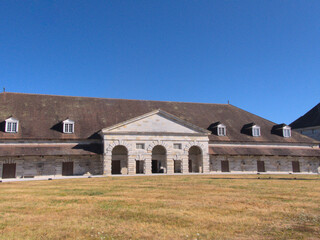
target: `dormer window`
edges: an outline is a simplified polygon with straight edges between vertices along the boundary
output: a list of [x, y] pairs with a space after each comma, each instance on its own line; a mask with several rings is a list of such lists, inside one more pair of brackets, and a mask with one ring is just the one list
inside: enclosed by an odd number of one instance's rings
[[252, 127], [252, 136], [257, 137], [261, 136], [260, 127], [260, 126], [255, 125], [253, 126]]
[[69, 119], [65, 119], [67, 120], [63, 121], [63, 132], [66, 133], [74, 133], [74, 121], [73, 121]]
[[282, 137], [289, 138], [291, 137], [291, 127], [283, 123], [282, 124], [274, 125], [271, 132], [274, 134], [275, 134]]
[[19, 120], [16, 119], [12, 117], [11, 117], [5, 120], [5, 132], [12, 133], [16, 133], [18, 132]]
[[291, 127], [287, 126], [283, 127], [283, 137], [287, 137], [285, 138], [291, 137]]
[[260, 126], [257, 125], [253, 122], [251, 123], [246, 124], [242, 127], [241, 132], [242, 133], [248, 135], [248, 136], [259, 137], [261, 136], [261, 130]]
[[217, 127], [217, 132], [218, 136], [226, 136], [226, 126], [222, 124], [219, 124]]
[[220, 136], [226, 136], [226, 126], [220, 122], [216, 122], [212, 124], [208, 127], [208, 131], [209, 130], [214, 134]]

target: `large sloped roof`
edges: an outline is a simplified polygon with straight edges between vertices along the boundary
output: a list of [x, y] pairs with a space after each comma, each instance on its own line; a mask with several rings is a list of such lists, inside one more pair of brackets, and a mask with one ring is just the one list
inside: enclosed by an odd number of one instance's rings
[[290, 124], [290, 125], [293, 129], [310, 127], [319, 126], [320, 126], [320, 103], [318, 104], [305, 114]]
[[85, 145], [75, 144], [70, 145], [51, 145], [35, 146], [31, 145], [25, 146], [19, 146], [14, 145], [8, 146], [4, 145], [0, 146], [0, 157], [9, 156], [41, 156], [45, 155], [46, 156], [69, 155], [91, 155], [102, 154], [102, 148], [101, 144], [89, 144]]
[[[49, 139], [53, 140], [74, 139], [82, 139], [99, 138], [97, 133], [102, 129], [127, 120], [147, 113], [157, 109], [161, 109], [184, 120], [202, 128], [207, 129], [211, 124], [219, 121], [227, 126], [227, 136], [217, 136], [212, 134], [209, 137], [211, 141], [255, 142], [300, 143], [316, 143], [316, 141], [293, 131], [291, 138], [286, 138], [270, 133], [275, 123], [228, 104], [217, 104], [195, 103], [155, 101], [137, 100], [109, 99], [98, 98], [76, 97], [13, 93], [0, 93], [0, 122], [3, 126], [5, 120], [11, 116], [19, 120], [19, 132], [14, 134], [12, 133], [5, 133], [1, 126], [0, 139]], [[244, 125], [253, 122], [261, 127], [261, 137], [253, 137], [240, 132]], [[64, 134], [55, 127], [67, 118], [75, 121], [75, 127], [74, 134]]]

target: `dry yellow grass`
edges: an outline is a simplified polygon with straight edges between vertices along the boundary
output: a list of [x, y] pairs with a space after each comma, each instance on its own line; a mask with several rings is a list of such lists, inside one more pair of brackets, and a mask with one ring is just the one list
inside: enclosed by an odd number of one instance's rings
[[0, 183], [0, 239], [6, 239], [320, 239], [320, 176], [298, 176], [288, 175], [284, 176], [258, 175], [196, 175], [192, 176], [162, 176], [142, 177], [74, 179], [64, 180]]

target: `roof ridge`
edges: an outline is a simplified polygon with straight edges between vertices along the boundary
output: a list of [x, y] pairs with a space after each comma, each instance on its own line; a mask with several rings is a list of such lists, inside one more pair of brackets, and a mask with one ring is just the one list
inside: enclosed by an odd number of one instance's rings
[[0, 96], [2, 94], [7, 94], [26, 95], [33, 95], [57, 97], [77, 98], [84, 98], [95, 99], [99, 99], [104, 100], [102, 99], [109, 100], [114, 100], [133, 101], [140, 101], [155, 102], [159, 102], [178, 103], [199, 104], [218, 105], [225, 105], [227, 106], [231, 104], [223, 103], [210, 103], [194, 102], [176, 101], [155, 100], [141, 99], [133, 99], [115, 98], [96, 97], [80, 96], [72, 96], [64, 95], [46, 94], [30, 93], [26, 93], [8, 92], [0, 92]]

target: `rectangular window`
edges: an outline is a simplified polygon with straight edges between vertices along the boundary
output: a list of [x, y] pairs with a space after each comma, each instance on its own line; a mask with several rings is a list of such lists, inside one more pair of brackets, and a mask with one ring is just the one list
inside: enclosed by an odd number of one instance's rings
[[174, 149], [182, 149], [182, 144], [178, 143], [174, 143], [173, 145]]
[[67, 119], [63, 121], [63, 132], [66, 133], [74, 133], [74, 123], [75, 125], [74, 121], [70, 120], [71, 119]]
[[17, 124], [18, 123], [14, 122], [12, 124], [12, 130], [11, 128], [12, 132], [16, 132], [17, 128]]
[[71, 124], [65, 123], [65, 127], [64, 132], [67, 133], [73, 133], [73, 124]]
[[18, 129], [17, 128], [17, 122], [7, 122], [7, 125], [6, 132], [9, 132], [16, 133]]
[[218, 127], [218, 135], [221, 136], [225, 136], [226, 135], [225, 131], [226, 133], [225, 128], [226, 127]]
[[284, 137], [291, 137], [291, 130], [289, 129], [283, 129], [283, 133]]
[[12, 124], [11, 122], [8, 122], [7, 127], [7, 132], [11, 132]]
[[145, 149], [145, 144], [143, 143], [137, 143], [136, 145], [136, 149]]
[[260, 128], [256, 127], [255, 126], [252, 130], [253, 132], [253, 136], [260, 136]]

